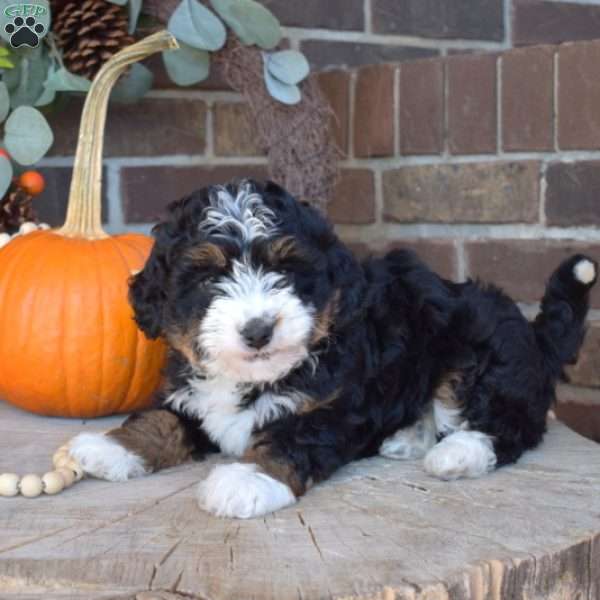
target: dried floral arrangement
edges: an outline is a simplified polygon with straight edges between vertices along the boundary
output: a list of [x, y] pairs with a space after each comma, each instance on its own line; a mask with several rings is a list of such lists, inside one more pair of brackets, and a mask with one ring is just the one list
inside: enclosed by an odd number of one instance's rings
[[[162, 19], [181, 47], [163, 52], [164, 66], [172, 81], [179, 86], [191, 86], [207, 78], [212, 68], [221, 69], [231, 86], [245, 95], [254, 114], [260, 136], [271, 160], [271, 175], [303, 199], [328, 198], [336, 177], [337, 152], [332, 146], [329, 129], [330, 111], [315, 82], [310, 79], [308, 62], [300, 52], [281, 48], [282, 30], [277, 18], [257, 0], [103, 0], [39, 0], [48, 4], [52, 17], [49, 32], [36, 47], [11, 48], [7, 41], [0, 45], [0, 122], [3, 128], [1, 144], [6, 151], [0, 158], [0, 199], [5, 196], [21, 172], [41, 159], [53, 144], [53, 133], [45, 115], [51, 108], [60, 107], [61, 95], [87, 92], [94, 77], [111, 56], [134, 41], [137, 31], [151, 29]], [[153, 87], [153, 73], [142, 63], [133, 64], [112, 91], [111, 101], [137, 102]], [[310, 179], [318, 184], [309, 186]]]

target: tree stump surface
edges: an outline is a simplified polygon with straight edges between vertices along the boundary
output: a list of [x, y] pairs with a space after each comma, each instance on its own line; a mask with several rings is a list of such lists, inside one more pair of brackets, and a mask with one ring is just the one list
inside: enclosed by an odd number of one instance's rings
[[[310, 600], [324, 598], [358, 600], [600, 600], [600, 447], [553, 421], [544, 444], [515, 465], [478, 480], [442, 482], [425, 475], [419, 461], [402, 462], [376, 458], [351, 464], [325, 483], [314, 488], [294, 506], [258, 520], [221, 520], [198, 510], [194, 488], [223, 457], [186, 465], [126, 483], [85, 480], [57, 496], [0, 498], [0, 600], [66, 599], [181, 600]], [[122, 417], [83, 422], [37, 417], [0, 403], [0, 472], [40, 473], [48, 469], [53, 451], [77, 432], [103, 430], [116, 425]]]

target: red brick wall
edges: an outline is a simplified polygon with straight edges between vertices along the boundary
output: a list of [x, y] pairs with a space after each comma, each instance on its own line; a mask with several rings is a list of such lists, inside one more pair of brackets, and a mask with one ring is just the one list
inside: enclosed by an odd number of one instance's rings
[[[545, 278], [560, 259], [575, 250], [585, 250], [600, 260], [600, 41], [534, 46], [528, 44], [600, 37], [600, 7], [588, 3], [527, 0], [304, 0], [301, 11], [288, 0], [265, 0], [287, 26], [285, 33], [292, 47], [303, 48], [317, 68], [329, 70], [318, 77], [334, 109], [336, 138], [343, 152], [342, 177], [329, 211], [341, 236], [359, 251], [381, 251], [397, 245], [412, 246], [441, 273], [452, 278], [483, 277], [504, 286], [530, 315], [535, 312]], [[192, 90], [173, 89], [154, 59], [158, 87], [138, 106], [110, 105], [105, 154], [105, 219], [111, 231], [133, 230], [148, 231], [167, 203], [201, 185], [243, 176], [264, 177], [268, 167], [240, 96], [222, 89], [217, 77]], [[600, 292], [593, 295], [592, 327], [581, 361], [571, 372], [573, 384], [562, 388], [562, 417], [580, 422], [583, 410], [586, 430], [600, 440], [600, 410], [590, 410], [600, 405]], [[42, 166], [50, 186], [38, 203], [41, 214], [54, 225], [62, 221], [82, 102], [72, 98], [68, 106], [52, 117], [57, 142]], [[332, 68], [338, 65], [391, 62], [347, 71]]]
[[[341, 236], [361, 251], [382, 251], [399, 245], [415, 247], [439, 272], [456, 279], [481, 278], [498, 283], [520, 303], [526, 314], [534, 316], [546, 279], [554, 267], [570, 253], [583, 251], [600, 260], [600, 81], [596, 73], [600, 58], [600, 40], [551, 46], [535, 46], [490, 54], [472, 54], [364, 67], [353, 74], [329, 73], [321, 76], [335, 105], [341, 104], [340, 139], [345, 140], [341, 186], [329, 210]], [[600, 441], [600, 287], [592, 295], [591, 327], [579, 364], [570, 370], [571, 385], [561, 387], [560, 416]]]

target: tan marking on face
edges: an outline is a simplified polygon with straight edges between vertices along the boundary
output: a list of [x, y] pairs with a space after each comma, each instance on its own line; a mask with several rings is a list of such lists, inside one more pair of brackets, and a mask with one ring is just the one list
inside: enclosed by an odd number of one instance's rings
[[330, 330], [336, 315], [339, 303], [340, 291], [336, 290], [333, 296], [321, 312], [316, 316], [314, 329], [311, 341], [311, 345], [315, 345], [329, 336]]
[[151, 410], [129, 417], [122, 426], [108, 432], [108, 436], [114, 439], [121, 445], [141, 458], [147, 469], [153, 471], [178, 465], [191, 459], [193, 448], [193, 444], [188, 438], [185, 430], [178, 417], [167, 410]]
[[301, 258], [303, 254], [301, 249], [293, 236], [285, 236], [275, 240], [269, 245], [268, 254], [269, 262], [277, 263], [295, 257]]
[[166, 336], [170, 346], [182, 354], [193, 367], [200, 367], [200, 359], [195, 348], [195, 341], [200, 326], [200, 322], [193, 322], [185, 333], [177, 330], [167, 332]]
[[227, 265], [227, 258], [222, 248], [212, 243], [204, 243], [187, 250], [185, 256], [194, 261], [200, 267], [210, 267], [225, 268]]

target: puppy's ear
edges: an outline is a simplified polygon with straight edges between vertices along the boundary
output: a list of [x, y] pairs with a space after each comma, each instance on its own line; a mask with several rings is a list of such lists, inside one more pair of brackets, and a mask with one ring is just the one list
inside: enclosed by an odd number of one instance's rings
[[199, 237], [198, 226], [209, 203], [210, 188], [204, 188], [171, 204], [167, 207], [168, 215], [166, 220], [154, 227], [153, 232], [155, 244], [143, 270], [133, 277], [130, 282], [129, 300], [134, 310], [135, 321], [148, 338], [155, 339], [164, 333], [168, 285], [173, 263], [184, 248]]
[[[168, 253], [168, 244], [165, 238], [164, 231], [165, 225], [158, 225], [154, 230], [156, 241], [149, 257], [142, 271], [136, 274], [130, 281], [129, 300], [133, 308], [135, 321], [149, 339], [155, 339], [163, 333], [164, 323], [164, 316], [167, 294], [167, 284], [170, 268]], [[160, 229], [164, 229], [161, 235]]]

